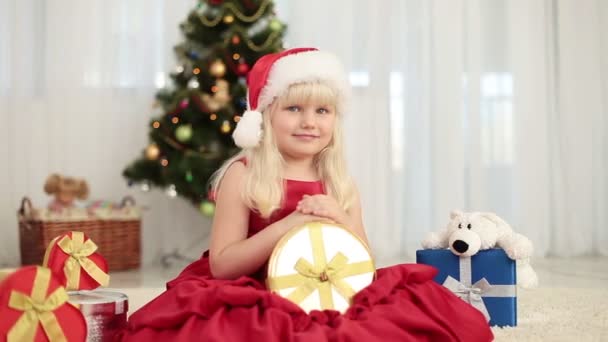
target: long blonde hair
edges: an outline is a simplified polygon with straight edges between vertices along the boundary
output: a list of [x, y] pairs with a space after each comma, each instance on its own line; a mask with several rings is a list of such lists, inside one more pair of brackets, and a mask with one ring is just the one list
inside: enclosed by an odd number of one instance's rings
[[353, 182], [348, 173], [343, 149], [342, 126], [343, 108], [337, 91], [325, 83], [318, 82], [292, 84], [284, 94], [276, 98], [270, 106], [263, 112], [263, 136], [259, 145], [253, 148], [244, 149], [225, 162], [219, 170], [213, 175], [211, 183], [213, 190], [217, 193], [222, 179], [227, 169], [236, 161], [243, 159], [247, 160], [247, 170], [244, 187], [241, 194], [243, 199], [248, 207], [259, 212], [262, 217], [267, 218], [276, 210], [280, 208], [283, 200], [284, 186], [284, 160], [274, 140], [271, 124], [271, 119], [275, 110], [286, 103], [321, 103], [334, 106], [336, 110], [336, 118], [332, 138], [328, 146], [315, 156], [314, 161], [318, 176], [323, 181], [327, 193], [335, 198], [344, 210], [350, 208], [353, 203], [355, 195]]

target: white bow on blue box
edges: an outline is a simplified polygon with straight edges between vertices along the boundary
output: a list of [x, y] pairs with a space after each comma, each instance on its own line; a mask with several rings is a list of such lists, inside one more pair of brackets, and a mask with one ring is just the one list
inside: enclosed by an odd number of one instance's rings
[[456, 295], [481, 311], [488, 320], [490, 325], [497, 326], [517, 326], [516, 284], [516, 276], [515, 261], [508, 258], [503, 249], [484, 250], [471, 257], [458, 257], [449, 250], [444, 250], [420, 250], [416, 252], [417, 263], [431, 265], [438, 269], [438, 273], [434, 280], [438, 283], [445, 286]]

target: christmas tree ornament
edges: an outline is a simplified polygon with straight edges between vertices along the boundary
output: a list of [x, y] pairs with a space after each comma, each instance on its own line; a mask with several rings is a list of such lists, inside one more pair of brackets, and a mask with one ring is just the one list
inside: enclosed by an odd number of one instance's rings
[[203, 200], [205, 201], [202, 201], [199, 207], [200, 211], [204, 216], [211, 217], [214, 215], [215, 210], [215, 206], [213, 202], [207, 200]]
[[193, 133], [192, 126], [189, 124], [186, 124], [178, 126], [175, 132], [175, 136], [178, 141], [184, 143], [188, 142], [191, 138]]
[[145, 152], [146, 158], [150, 160], [154, 160], [158, 159], [159, 155], [160, 155], [160, 151], [159, 147], [155, 144], [151, 144], [146, 148]]
[[212, 88], [213, 96], [205, 93], [201, 95], [201, 99], [207, 108], [211, 111], [217, 111], [222, 108], [226, 106], [231, 100], [229, 84], [225, 79], [220, 79], [216, 81], [216, 84]]
[[189, 103], [189, 99], [185, 98], [187, 99], [183, 99], [180, 103], [180, 108], [182, 109], [186, 109], [188, 107]]
[[281, 30], [283, 26], [281, 22], [280, 21], [276, 19], [272, 19], [270, 22], [269, 26], [271, 30], [275, 31], [279, 31]]
[[239, 63], [237, 67], [237, 72], [239, 75], [243, 75], [243, 76], [247, 74], [249, 70], [250, 69], [248, 64], [244, 63]]
[[209, 71], [212, 76], [219, 78], [224, 76], [226, 72], [226, 66], [220, 59], [216, 59], [210, 66], [210, 67]]

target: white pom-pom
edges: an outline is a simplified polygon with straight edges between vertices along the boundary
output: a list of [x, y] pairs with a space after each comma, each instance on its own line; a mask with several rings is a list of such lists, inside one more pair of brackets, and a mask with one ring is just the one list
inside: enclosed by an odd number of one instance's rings
[[262, 134], [262, 124], [263, 120], [261, 112], [248, 110], [243, 115], [239, 121], [232, 135], [236, 145], [242, 148], [250, 148], [258, 145]]

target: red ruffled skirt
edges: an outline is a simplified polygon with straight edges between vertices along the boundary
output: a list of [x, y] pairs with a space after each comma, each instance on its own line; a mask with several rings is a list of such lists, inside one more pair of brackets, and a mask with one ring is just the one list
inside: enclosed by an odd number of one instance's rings
[[331, 341], [492, 341], [493, 335], [483, 315], [477, 310], [432, 280], [438, 271], [428, 265], [404, 264], [377, 270], [377, 280], [354, 296], [352, 306], [343, 314], [333, 310], [317, 311], [307, 314], [295, 304], [268, 291], [260, 281], [249, 277], [242, 277], [236, 280], [219, 280], [210, 278], [208, 258], [203, 258], [190, 265], [174, 280], [168, 283], [168, 290], [130, 316], [128, 327], [117, 336], [118, 341]]

